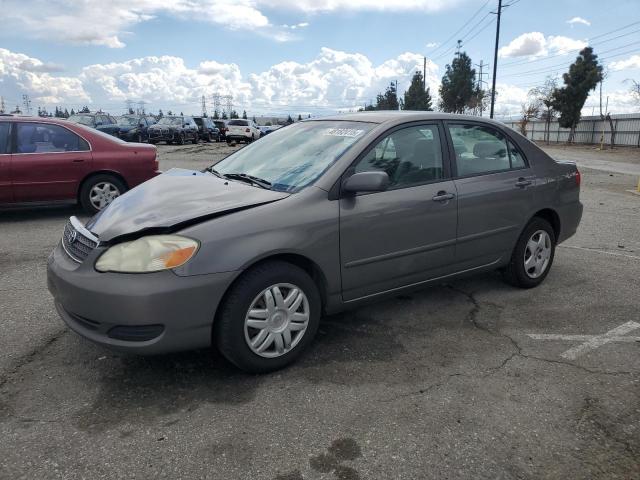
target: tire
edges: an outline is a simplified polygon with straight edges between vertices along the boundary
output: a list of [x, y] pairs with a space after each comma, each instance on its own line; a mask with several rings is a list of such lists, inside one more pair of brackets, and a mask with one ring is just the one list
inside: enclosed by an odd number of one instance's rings
[[179, 134], [177, 142], [178, 145], [184, 145], [185, 143], [185, 136], [182, 132], [181, 134]]
[[208, 133], [205, 140], [207, 143], [211, 143], [212, 142], [212, 138], [211, 133]]
[[[542, 283], [550, 271], [554, 259], [556, 243], [554, 228], [545, 220], [535, 216], [527, 225], [516, 243], [509, 264], [503, 271], [503, 277], [507, 283], [520, 288], [533, 288]], [[529, 269], [524, 265], [529, 259]]]
[[[258, 265], [244, 273], [229, 290], [219, 310], [214, 323], [214, 341], [222, 355], [243, 371], [250, 373], [265, 373], [280, 369], [295, 361], [313, 340], [319, 325], [321, 306], [321, 299], [316, 285], [309, 275], [297, 266], [282, 261], [270, 261]], [[275, 315], [265, 320], [247, 320], [249, 310], [264, 299], [264, 292], [277, 284], [284, 298], [278, 304], [282, 305], [281, 310], [274, 306]], [[262, 353], [257, 353], [249, 345], [250, 338], [258, 342], [258, 346], [269, 343]], [[306, 328], [302, 329], [301, 324], [289, 319], [289, 315], [304, 316], [306, 311]], [[245, 325], [246, 321], [253, 322], [263, 322], [270, 327], [255, 329]], [[287, 298], [295, 298], [289, 306], [293, 309], [304, 313], [292, 313], [284, 307]], [[286, 330], [294, 324], [298, 326], [290, 329], [288, 334], [290, 349], [286, 348]], [[258, 335], [266, 335], [263, 342], [259, 340]], [[269, 310], [264, 302], [264, 311]], [[303, 298], [298, 302], [301, 291]], [[280, 341], [281, 351], [277, 350]], [[285, 330], [279, 333], [279, 327]], [[276, 322], [275, 327], [269, 322]], [[297, 297], [294, 288], [298, 289]]]
[[153, 145], [154, 145], [158, 143], [156, 140], [151, 140], [150, 138], [149, 143]]
[[[79, 196], [80, 203], [83, 209], [90, 214], [94, 214], [105, 208], [114, 199], [126, 192], [126, 186], [118, 177], [107, 174], [99, 174], [88, 178], [82, 185]], [[104, 192], [101, 195], [100, 191]]]
[[199, 134], [197, 131], [194, 135], [194, 139], [193, 137], [192, 142], [194, 144], [198, 144], [199, 140]]

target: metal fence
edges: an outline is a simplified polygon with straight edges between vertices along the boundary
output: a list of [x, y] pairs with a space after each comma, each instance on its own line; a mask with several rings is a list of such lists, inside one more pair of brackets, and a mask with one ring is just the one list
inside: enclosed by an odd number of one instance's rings
[[[591, 144], [599, 144], [604, 137], [604, 144], [611, 144], [611, 126], [607, 119], [602, 120], [599, 116], [586, 116], [581, 119], [576, 128], [574, 139], [574, 143]], [[611, 115], [615, 137], [615, 145], [640, 147], [640, 114], [621, 114], [617, 115]], [[526, 128], [527, 138], [542, 142], [548, 140], [545, 133], [546, 123], [542, 120], [533, 120], [528, 123]], [[548, 139], [552, 143], [568, 142], [570, 129], [560, 127], [558, 121], [550, 121]], [[503, 121], [506, 125], [520, 132], [520, 121], [511, 119]]]

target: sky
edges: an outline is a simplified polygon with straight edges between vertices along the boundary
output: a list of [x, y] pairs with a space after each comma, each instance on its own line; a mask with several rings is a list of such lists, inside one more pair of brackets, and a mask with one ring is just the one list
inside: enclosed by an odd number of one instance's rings
[[[452, 61], [458, 38], [475, 65], [483, 64], [483, 80], [491, 82], [495, 37], [497, 0], [13, 0], [0, 0], [3, 26], [0, 30], [0, 94], [8, 111], [23, 103], [23, 95], [29, 95], [32, 109], [53, 107], [102, 109], [118, 115], [124, 112], [127, 100], [143, 103], [148, 111], [200, 113], [203, 95], [210, 115], [214, 107], [214, 95], [232, 95], [233, 109], [253, 115], [323, 115], [357, 109], [373, 100], [391, 81], [397, 81], [400, 94], [407, 89], [414, 71], [423, 69], [423, 58], [427, 57], [426, 80], [437, 103], [437, 90], [447, 63]], [[604, 64], [607, 75], [603, 85], [603, 96], [611, 113], [627, 113], [640, 110], [629, 93], [632, 80], [640, 81], [640, 0], [597, 1], [593, 0], [504, 0], [497, 72], [497, 117], [518, 115], [530, 89], [542, 84], [549, 75], [561, 77], [582, 47], [591, 45]], [[599, 91], [591, 93], [582, 114], [599, 114]]]

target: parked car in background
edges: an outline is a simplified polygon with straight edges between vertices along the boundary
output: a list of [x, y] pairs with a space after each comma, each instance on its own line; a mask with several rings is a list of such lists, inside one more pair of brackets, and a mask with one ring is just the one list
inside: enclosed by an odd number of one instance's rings
[[271, 132], [271, 126], [265, 126], [267, 125], [260, 126], [259, 124], [258, 128], [260, 131], [260, 136], [262, 137], [266, 135]]
[[148, 128], [149, 142], [153, 144], [164, 141], [168, 144], [176, 143], [181, 145], [190, 140], [194, 144], [198, 143], [199, 135], [198, 127], [193, 117], [187, 116], [162, 116], [157, 123]]
[[220, 140], [219, 136], [220, 132], [213, 122], [209, 117], [193, 117], [198, 127], [199, 134], [199, 138], [204, 141], [209, 142], [214, 141], [219, 142]]
[[155, 123], [155, 119], [153, 117], [141, 115], [124, 115], [116, 118], [116, 121], [119, 128], [118, 137], [126, 141], [133, 142], [137, 142], [141, 143], [148, 140], [148, 128]]
[[217, 141], [226, 141], [226, 135], [227, 129], [228, 131], [227, 125], [225, 120], [217, 119], [212, 121], [218, 129], [219, 131], [219, 140]]
[[86, 211], [93, 214], [103, 209], [122, 193], [159, 174], [155, 147], [142, 144], [128, 144], [117, 138], [80, 124], [49, 118], [23, 117], [0, 117], [0, 204], [20, 204], [34, 202], [74, 201], [80, 203]]
[[556, 245], [574, 235], [581, 219], [580, 175], [574, 163], [557, 162], [529, 140], [500, 123], [477, 117], [428, 112], [362, 112], [294, 123], [234, 153], [204, 171], [173, 169], [115, 200], [111, 206], [84, 225], [72, 216], [66, 232], [99, 240], [76, 259], [65, 251], [65, 237], [53, 253], [48, 266], [49, 287], [63, 320], [76, 332], [104, 346], [135, 353], [160, 353], [215, 345], [232, 362], [248, 372], [268, 372], [292, 363], [313, 340], [321, 316], [401, 292], [475, 273], [500, 270], [508, 282], [523, 289], [541, 285], [552, 266]]
[[233, 141], [249, 143], [261, 137], [261, 132], [256, 123], [248, 119], [234, 119], [228, 121], [227, 125], [226, 140], [228, 144]]
[[70, 116], [67, 120], [70, 122], [84, 125], [117, 137], [120, 129], [117, 124], [116, 119], [110, 115], [105, 113], [79, 113]]

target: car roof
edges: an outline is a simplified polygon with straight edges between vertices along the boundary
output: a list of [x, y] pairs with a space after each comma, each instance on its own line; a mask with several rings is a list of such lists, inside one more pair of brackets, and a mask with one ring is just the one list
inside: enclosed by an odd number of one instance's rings
[[12, 116], [0, 116], [0, 121], [13, 121], [20, 120], [18, 121], [36, 122], [68, 125], [72, 122], [68, 122], [67, 119], [63, 119], [54, 117], [43, 117], [24, 115], [14, 115]]
[[379, 124], [388, 123], [402, 123], [416, 121], [451, 120], [456, 120], [461, 121], [466, 120], [504, 126], [499, 122], [484, 117], [429, 111], [406, 111], [385, 110], [381, 111], [369, 111], [339, 114], [313, 119], [306, 119], [302, 121], [324, 121], [328, 120], [335, 121], [355, 121], [375, 123]]

